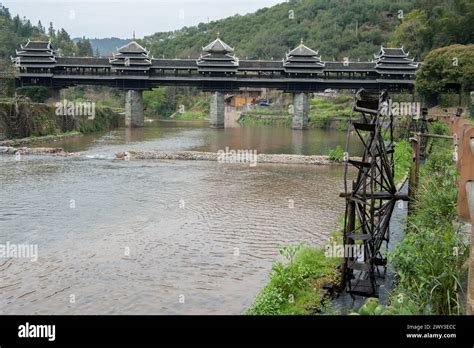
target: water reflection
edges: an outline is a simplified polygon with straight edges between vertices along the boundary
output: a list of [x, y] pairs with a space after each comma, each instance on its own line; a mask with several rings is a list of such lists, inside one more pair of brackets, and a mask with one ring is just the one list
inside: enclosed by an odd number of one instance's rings
[[[277, 154], [327, 155], [329, 151], [339, 145], [345, 149], [346, 133], [335, 130], [312, 129], [305, 131], [294, 131], [289, 128], [273, 127], [247, 127], [229, 128], [221, 130], [209, 130], [207, 121], [165, 121], [148, 124], [145, 128], [131, 129], [119, 129], [98, 135], [86, 135], [82, 137], [55, 142], [55, 146], [63, 147], [67, 151], [75, 152], [93, 149], [105, 141], [107, 146], [114, 146], [117, 151], [133, 148], [160, 150], [187, 150], [216, 152], [227, 147], [234, 149], [254, 149], [261, 153]], [[354, 155], [360, 155], [361, 145], [353, 136], [353, 141], [350, 145], [350, 152]], [[43, 143], [35, 146], [51, 146]]]
[[[136, 130], [120, 129], [98, 135], [90, 135], [54, 144], [70, 151], [84, 151], [93, 158], [24, 157], [19, 162], [10, 157], [0, 157], [0, 204], [0, 242], [38, 244], [39, 260], [35, 263], [20, 259], [0, 259], [0, 314], [242, 314], [266, 282], [272, 264], [278, 257], [278, 245], [305, 242], [312, 245], [322, 245], [337, 225], [337, 220], [344, 207], [344, 201], [337, 196], [342, 189], [343, 168], [327, 166], [260, 165], [256, 167], [212, 162], [172, 161], [117, 161], [112, 158], [115, 151], [133, 148], [147, 149], [216, 151], [221, 148], [256, 148], [259, 152], [319, 154], [343, 142], [344, 133], [311, 130], [303, 133], [271, 127], [230, 129], [218, 131], [209, 130], [204, 123], [202, 127], [165, 123]], [[70, 295], [75, 295], [75, 303], [70, 302]], [[185, 299], [185, 304], [179, 301], [181, 294]]]

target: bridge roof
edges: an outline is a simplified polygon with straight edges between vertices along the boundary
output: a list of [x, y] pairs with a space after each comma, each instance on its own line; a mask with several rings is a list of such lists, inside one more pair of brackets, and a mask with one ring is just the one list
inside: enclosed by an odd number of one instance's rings
[[308, 57], [318, 56], [318, 51], [315, 51], [309, 48], [303, 44], [303, 41], [301, 41], [300, 45], [295, 48], [288, 53], [287, 56], [291, 56]]
[[108, 58], [88, 57], [59, 57], [55, 60], [57, 60], [57, 66], [80, 67], [110, 67], [109, 60]]
[[234, 49], [228, 45], [219, 38], [218, 38], [203, 48], [204, 53], [205, 52], [212, 53], [220, 53], [225, 54], [234, 52]]
[[379, 54], [375, 56], [374, 62], [376, 67], [377, 72], [381, 74], [414, 74], [419, 64], [414, 62], [414, 59], [410, 58], [408, 54], [403, 49], [403, 47], [399, 48], [385, 48], [382, 46]]
[[128, 53], [137, 54], [146, 53], [148, 56], [148, 51], [143, 47], [135, 41], [132, 41], [127, 44], [117, 49], [119, 50], [116, 50], [120, 53], [124, 54]]
[[38, 50], [40, 51], [53, 50], [52, 46], [50, 41], [32, 41], [28, 40], [28, 42], [24, 45], [20, 45], [23, 50]]

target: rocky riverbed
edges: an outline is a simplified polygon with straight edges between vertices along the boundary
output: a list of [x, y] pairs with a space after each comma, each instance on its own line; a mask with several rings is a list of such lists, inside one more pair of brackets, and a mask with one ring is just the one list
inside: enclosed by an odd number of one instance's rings
[[222, 161], [228, 163], [232, 162], [233, 159], [235, 163], [243, 163], [242, 159], [248, 159], [250, 163], [263, 163], [286, 164], [305, 164], [320, 165], [339, 164], [341, 163], [330, 160], [328, 156], [311, 156], [284, 154], [246, 154], [242, 155], [236, 154], [224, 154], [208, 152], [184, 151], [130, 151], [128, 152], [121, 152], [116, 154], [117, 159], [130, 159], [153, 160], [186, 160], [209, 161]]
[[[176, 160], [199, 161], [216, 161], [226, 163], [248, 163], [252, 165], [267, 163], [277, 164], [334, 165], [340, 165], [343, 163], [331, 160], [328, 156], [316, 155], [312, 156], [283, 154], [259, 154], [249, 153], [241, 154], [187, 151], [138, 151], [119, 152], [115, 154], [115, 158], [119, 160]], [[0, 155], [50, 155], [68, 157], [77, 157], [83, 154], [80, 152], [66, 152], [63, 148], [43, 147], [32, 148], [26, 147], [20, 147], [0, 146]]]
[[17, 154], [24, 155], [52, 155], [68, 157], [75, 156], [79, 156], [79, 153], [72, 153], [66, 152], [61, 148], [37, 147], [39, 148], [17, 147], [0, 146], [0, 155], [19, 155]]

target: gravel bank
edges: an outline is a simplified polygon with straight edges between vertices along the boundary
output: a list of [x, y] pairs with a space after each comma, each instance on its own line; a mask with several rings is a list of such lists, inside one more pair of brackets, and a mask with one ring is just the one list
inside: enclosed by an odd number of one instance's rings
[[[163, 151], [128, 151], [130, 152], [116, 154], [116, 157], [120, 159], [127, 157], [127, 153], [130, 159], [153, 160], [189, 160], [212, 161], [220, 161], [224, 159], [217, 153], [205, 152], [183, 151], [175, 151], [171, 152]], [[308, 156], [300, 155], [278, 154], [258, 154], [256, 161], [253, 159], [254, 163], [296, 164], [326, 165], [333, 164], [341, 164], [341, 163], [330, 160], [328, 156]], [[222, 162], [232, 163], [232, 157], [228, 157]], [[246, 163], [237, 160], [234, 162]]]

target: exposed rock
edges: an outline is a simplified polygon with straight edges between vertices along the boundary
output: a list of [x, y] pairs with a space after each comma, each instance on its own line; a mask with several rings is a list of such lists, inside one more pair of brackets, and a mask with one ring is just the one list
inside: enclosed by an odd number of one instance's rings
[[36, 148], [20, 147], [18, 148], [14, 147], [10, 147], [0, 146], [0, 154], [7, 155], [14, 155], [18, 153], [22, 155], [51, 155], [69, 157], [74, 156], [78, 156], [80, 153], [70, 153], [66, 152], [61, 148], [52, 148], [40, 147]]

